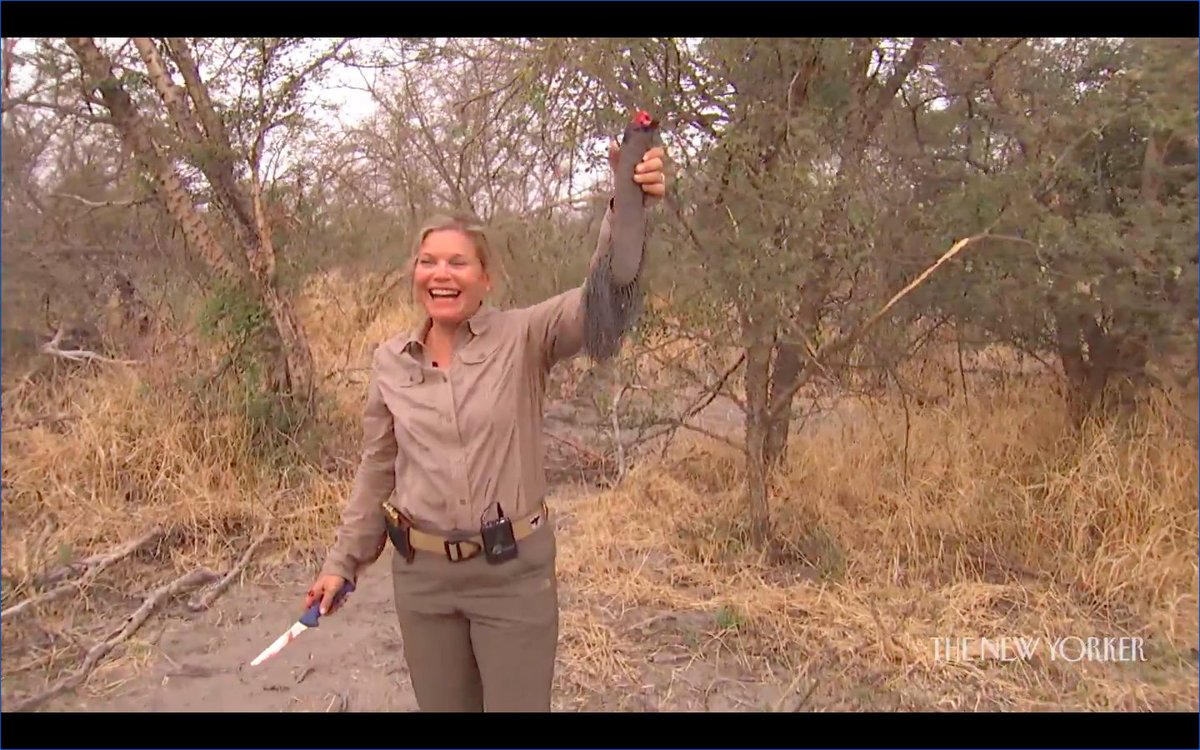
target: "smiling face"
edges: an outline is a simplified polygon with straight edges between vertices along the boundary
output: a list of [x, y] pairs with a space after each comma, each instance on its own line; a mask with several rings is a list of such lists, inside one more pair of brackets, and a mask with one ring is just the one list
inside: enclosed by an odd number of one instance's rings
[[490, 288], [486, 257], [481, 251], [483, 245], [468, 231], [458, 228], [439, 228], [426, 232], [413, 263], [413, 289], [415, 297], [420, 301], [435, 324], [448, 327], [456, 326], [476, 312]]

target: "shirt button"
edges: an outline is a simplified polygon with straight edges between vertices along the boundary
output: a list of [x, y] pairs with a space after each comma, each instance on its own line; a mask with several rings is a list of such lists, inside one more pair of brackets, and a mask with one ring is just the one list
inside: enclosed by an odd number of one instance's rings
[[465, 506], [467, 502], [465, 499], [460, 499], [459, 501], [459, 505], [461, 506]]

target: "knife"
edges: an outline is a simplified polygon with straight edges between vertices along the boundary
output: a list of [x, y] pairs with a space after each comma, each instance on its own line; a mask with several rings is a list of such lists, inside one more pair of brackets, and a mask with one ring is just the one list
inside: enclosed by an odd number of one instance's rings
[[[318, 627], [321, 601], [317, 599], [308, 609], [292, 626], [250, 662], [250, 666], [257, 666], [277, 654], [307, 629]], [[355, 588], [352, 582], [346, 581], [334, 597], [334, 606], [338, 606]]]

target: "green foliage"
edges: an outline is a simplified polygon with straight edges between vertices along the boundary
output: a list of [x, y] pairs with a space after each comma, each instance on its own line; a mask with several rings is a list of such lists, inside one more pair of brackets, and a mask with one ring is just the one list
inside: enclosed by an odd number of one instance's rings
[[269, 319], [269, 315], [257, 297], [238, 284], [227, 282], [216, 282], [211, 292], [205, 300], [198, 322], [201, 333], [213, 340], [223, 340], [231, 345], [246, 341], [261, 333]]
[[[1105, 339], [1121, 347], [1126, 342], [1142, 342], [1158, 355], [1172, 355], [1187, 338], [1194, 316], [1197, 233], [1196, 200], [1196, 153], [1194, 145], [1195, 115], [1194, 72], [1155, 64], [1157, 55], [1132, 42], [1106, 54], [1107, 64], [1120, 72], [1106, 86], [1091, 88], [1077, 105], [1084, 108], [1080, 117], [1059, 119], [1043, 138], [1073, 145], [1070, 155], [1053, 164], [1057, 174], [1041, 202], [1021, 217], [1021, 228], [1036, 245], [1039, 264], [1009, 265], [1010, 273], [1023, 279], [1024, 290], [1009, 301], [1028, 300], [1024, 337], [1046, 346], [1063, 333], [1062, 321], [1079, 318], [1097, 325]], [[995, 295], [997, 290], [982, 286], [978, 293]]]
[[201, 396], [214, 404], [228, 406], [247, 422], [253, 437], [251, 444], [261, 451], [257, 458], [265, 460], [281, 460], [295, 448], [291, 435], [306, 416], [305, 407], [282, 397], [275, 386], [284, 363], [281, 350], [268, 313], [255, 296], [239, 285], [219, 282], [205, 300], [199, 314], [198, 329], [223, 352], [217, 372], [203, 374], [198, 384]]

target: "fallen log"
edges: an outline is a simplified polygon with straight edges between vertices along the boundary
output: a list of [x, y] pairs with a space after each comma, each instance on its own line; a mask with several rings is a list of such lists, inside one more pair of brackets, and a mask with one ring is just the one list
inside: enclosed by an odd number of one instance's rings
[[183, 592], [208, 583], [216, 579], [218, 574], [206, 569], [190, 572], [154, 590], [134, 612], [128, 617], [124, 626], [116, 630], [107, 638], [98, 643], [88, 651], [80, 668], [42, 692], [11, 705], [8, 710], [16, 712], [30, 710], [63, 693], [78, 687], [112, 649], [136, 632], [163, 602]]
[[0, 622], [6, 621], [24, 611], [37, 605], [56, 600], [74, 591], [80, 590], [114, 564], [126, 558], [155, 541], [163, 534], [162, 527], [154, 527], [149, 532], [105, 555], [89, 558], [84, 563], [94, 562], [78, 580], [71, 581], [43, 593], [20, 602], [0, 612]]

